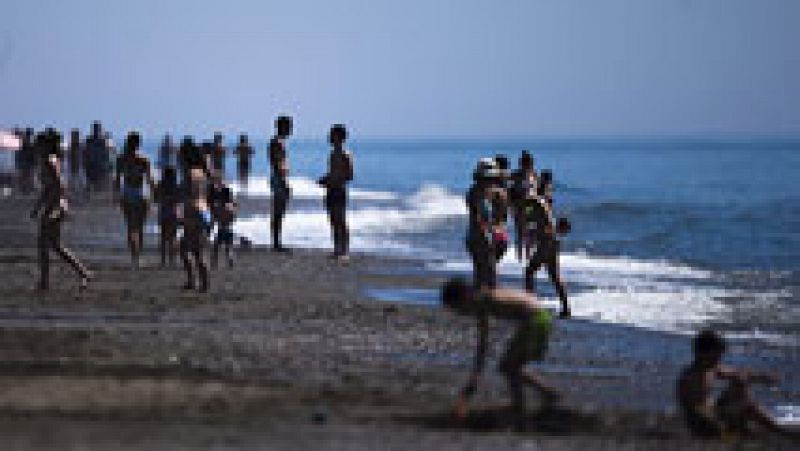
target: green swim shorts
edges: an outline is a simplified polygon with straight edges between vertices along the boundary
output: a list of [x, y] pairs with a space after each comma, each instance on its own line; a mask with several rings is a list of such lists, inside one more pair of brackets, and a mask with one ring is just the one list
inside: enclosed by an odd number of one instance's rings
[[525, 319], [521, 321], [518, 329], [512, 337], [509, 342], [506, 355], [504, 360], [510, 359], [527, 362], [530, 361], [542, 361], [545, 357], [548, 347], [549, 339], [552, 329], [552, 315], [548, 310], [540, 309]]

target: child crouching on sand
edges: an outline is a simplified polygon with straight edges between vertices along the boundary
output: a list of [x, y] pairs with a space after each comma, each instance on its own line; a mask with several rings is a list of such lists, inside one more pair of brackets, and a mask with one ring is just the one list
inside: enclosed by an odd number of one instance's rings
[[459, 278], [453, 278], [444, 285], [441, 291], [441, 299], [444, 306], [460, 314], [477, 317], [478, 323], [479, 339], [477, 345], [474, 368], [467, 384], [462, 391], [456, 406], [456, 415], [461, 418], [467, 417], [469, 401], [476, 391], [479, 379], [485, 364], [488, 341], [489, 316], [518, 321], [518, 327], [508, 344], [499, 366], [499, 370], [506, 378], [512, 398], [512, 405], [519, 426], [522, 426], [525, 410], [525, 396], [522, 386], [527, 385], [536, 389], [540, 394], [543, 407], [549, 407], [560, 398], [559, 392], [547, 384], [535, 373], [523, 371], [523, 365], [533, 361], [540, 361], [544, 359], [552, 326], [552, 317], [549, 311], [539, 306], [534, 296], [520, 291], [494, 288], [476, 288]]
[[[767, 374], [732, 368], [720, 363], [725, 350], [725, 342], [719, 334], [710, 330], [703, 330], [694, 340], [694, 360], [681, 372], [677, 384], [677, 400], [685, 421], [692, 434], [698, 437], [709, 438], [735, 437], [748, 434], [750, 423], [759, 424], [771, 431], [797, 436], [797, 432], [787, 431], [780, 427], [754, 399], [749, 389], [749, 385], [755, 383], [772, 384], [776, 382], [775, 378]], [[713, 383], [718, 380], [728, 381], [728, 386], [715, 401], [712, 396]]]

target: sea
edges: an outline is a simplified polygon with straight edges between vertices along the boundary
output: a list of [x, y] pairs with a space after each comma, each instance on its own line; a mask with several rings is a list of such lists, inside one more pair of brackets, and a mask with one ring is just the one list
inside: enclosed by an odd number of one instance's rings
[[[355, 177], [351, 185], [348, 215], [353, 252], [421, 261], [425, 274], [469, 276], [471, 266], [464, 244], [467, 221], [464, 197], [478, 158], [504, 154], [515, 164], [523, 148], [534, 155], [536, 170], [550, 169], [555, 177], [555, 214], [570, 218], [573, 231], [562, 240], [561, 266], [575, 317], [687, 334], [709, 325], [726, 331], [729, 337], [754, 338], [794, 347], [800, 342], [800, 177], [800, 140], [666, 139], [462, 139], [353, 140], [348, 146], [355, 160]], [[322, 203], [323, 191], [315, 182], [326, 170], [329, 148], [324, 141], [288, 140], [288, 152], [293, 196], [284, 225], [284, 243], [297, 248], [332, 249], [330, 230]], [[252, 142], [256, 151], [251, 177], [246, 186], [237, 183], [235, 158], [232, 153], [227, 162], [227, 177], [238, 196], [270, 197], [266, 139]], [[234, 232], [259, 244], [270, 244], [269, 211], [237, 218]], [[498, 267], [503, 285], [521, 288], [525, 262], [517, 261], [512, 247]], [[436, 304], [436, 290], [419, 289], [393, 293], [403, 302]], [[543, 272], [537, 284], [541, 299], [556, 306], [555, 295]], [[158, 143], [152, 141], [145, 148], [156, 159]]]

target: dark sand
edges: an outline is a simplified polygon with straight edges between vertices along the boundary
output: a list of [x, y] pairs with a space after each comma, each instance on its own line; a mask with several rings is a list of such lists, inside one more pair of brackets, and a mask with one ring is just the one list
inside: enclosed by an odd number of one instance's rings
[[[558, 321], [547, 361], [535, 367], [566, 393], [562, 410], [537, 413], [535, 397], [531, 397], [529, 430], [514, 433], [503, 407], [506, 391], [492, 359], [472, 416], [464, 423], [454, 421], [448, 412], [468, 373], [475, 339], [474, 324], [439, 309], [371, 300], [364, 293], [365, 287], [435, 287], [439, 281], [424, 275], [410, 275], [421, 263], [357, 256], [347, 265], [332, 263], [319, 251], [297, 251], [291, 256], [274, 254], [262, 248], [238, 254], [236, 269], [214, 271], [211, 292], [203, 295], [180, 290], [185, 278], [179, 269], [159, 270], [155, 239], [150, 237], [144, 269], [132, 271], [124, 245], [121, 218], [106, 197], [72, 204], [72, 219], [64, 228], [64, 240], [96, 273], [89, 291], [78, 292], [77, 280], [61, 262], [55, 264], [49, 293], [33, 291], [36, 282], [35, 223], [27, 219], [31, 198], [0, 198], [0, 439], [4, 449], [223, 448], [439, 449], [540, 447], [544, 449], [707, 449], [729, 445], [691, 440], [673, 412], [673, 385], [679, 366], [689, 359], [689, 337], [582, 320]], [[799, 350], [744, 342], [732, 345], [732, 360], [776, 372], [782, 379], [781, 388], [759, 392], [760, 399], [800, 405]], [[493, 322], [493, 357], [497, 356], [513, 325]], [[773, 438], [765, 442], [746, 442], [747, 446], [790, 449], [797, 444]], [[245, 201], [244, 209], [267, 211], [266, 201]]]

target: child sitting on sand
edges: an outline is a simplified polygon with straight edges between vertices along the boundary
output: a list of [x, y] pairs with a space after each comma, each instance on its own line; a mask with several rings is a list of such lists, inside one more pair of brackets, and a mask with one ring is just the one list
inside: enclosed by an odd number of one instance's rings
[[[772, 431], [790, 434], [791, 432], [783, 430], [752, 397], [748, 386], [753, 383], [775, 383], [774, 377], [766, 374], [731, 368], [720, 363], [725, 350], [725, 343], [720, 335], [710, 330], [703, 330], [694, 340], [694, 360], [680, 374], [677, 385], [677, 400], [687, 425], [693, 435], [706, 438], [720, 438], [748, 434], [750, 423], [757, 423]], [[717, 380], [728, 380], [728, 386], [715, 401], [712, 396], [712, 385]]]
[[489, 316], [518, 321], [519, 325], [516, 331], [508, 343], [505, 353], [500, 362], [499, 369], [506, 379], [510, 390], [514, 412], [520, 427], [525, 411], [525, 396], [522, 385], [528, 385], [538, 390], [541, 396], [543, 406], [548, 407], [555, 403], [560, 397], [558, 391], [548, 385], [536, 374], [523, 371], [523, 366], [530, 362], [543, 360], [548, 346], [548, 341], [552, 325], [552, 318], [550, 312], [540, 307], [532, 295], [517, 290], [489, 288], [476, 288], [459, 278], [453, 278], [444, 285], [441, 291], [441, 298], [444, 306], [460, 314], [477, 317], [478, 323], [479, 339], [476, 352], [475, 365], [467, 385], [462, 391], [456, 406], [456, 415], [461, 418], [466, 418], [469, 401], [476, 391], [480, 375], [485, 365], [489, 324]]

